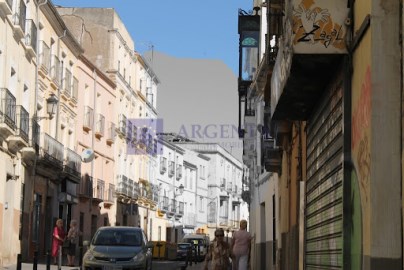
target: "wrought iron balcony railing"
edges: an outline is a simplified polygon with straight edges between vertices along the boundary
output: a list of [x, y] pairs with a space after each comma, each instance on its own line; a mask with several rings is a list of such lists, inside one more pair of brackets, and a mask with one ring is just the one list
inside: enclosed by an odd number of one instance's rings
[[43, 41], [40, 41], [39, 44], [39, 66], [47, 72], [49, 72], [50, 68], [50, 64], [51, 60], [50, 55], [50, 49], [48, 45]]
[[59, 86], [60, 86], [61, 80], [61, 64], [59, 59], [56, 55], [52, 55], [51, 58], [51, 65], [50, 74], [51, 78], [56, 85]]
[[15, 120], [16, 118], [16, 99], [10, 91], [6, 88], [0, 88], [0, 93], [1, 97], [0, 102], [0, 123], [4, 123], [12, 129], [14, 130], [16, 126]]
[[42, 150], [42, 157], [44, 158], [52, 161], [59, 164], [61, 166], [63, 162], [63, 157], [64, 153], [63, 144], [58, 141], [46, 133], [42, 133], [41, 136], [41, 141], [40, 146]]
[[75, 152], [68, 148], [65, 148], [65, 153], [66, 157], [65, 160], [64, 171], [74, 176], [79, 177], [81, 173], [81, 156]]
[[174, 168], [175, 170], [174, 165], [174, 161], [169, 161], [168, 172], [168, 174], [170, 177], [174, 175]]
[[93, 197], [96, 198], [100, 200], [104, 200], [105, 192], [105, 184], [104, 180], [98, 179], [97, 180], [97, 184], [95, 188], [94, 187]]
[[77, 78], [73, 76], [72, 94], [71, 99], [72, 97], [72, 101], [77, 102], [78, 98], [78, 80]]
[[67, 68], [65, 68], [64, 77], [63, 75], [62, 84], [63, 93], [66, 97], [70, 98], [72, 93], [72, 75], [71, 71]]
[[16, 131], [16, 135], [21, 137], [24, 141], [28, 143], [29, 141], [29, 114], [22, 105], [17, 105], [16, 108], [16, 127], [17, 127]]
[[161, 209], [162, 209], [166, 211], [170, 210], [169, 209], [169, 198], [167, 196], [163, 196], [162, 198], [161, 205]]
[[177, 180], [182, 178], [182, 165], [180, 164], [178, 164], [176, 170], [176, 178]]
[[79, 187], [79, 191], [78, 194], [85, 197], [92, 198], [93, 194], [93, 177], [88, 175], [89, 174], [84, 174], [86, 175], [82, 175], [81, 180]]
[[85, 106], [84, 112], [84, 116], [83, 127], [84, 127], [90, 130], [91, 128], [92, 130], [93, 122], [93, 114], [94, 112], [92, 108], [88, 106]]
[[37, 47], [36, 40], [37, 42], [37, 28], [33, 20], [32, 19], [28, 19], [26, 20], [25, 35], [25, 45], [31, 47], [34, 53], [36, 53]]

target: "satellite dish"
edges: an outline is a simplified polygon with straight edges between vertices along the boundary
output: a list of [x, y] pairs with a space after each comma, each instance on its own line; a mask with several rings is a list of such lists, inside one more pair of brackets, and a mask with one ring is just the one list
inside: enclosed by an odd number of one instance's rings
[[86, 163], [91, 162], [94, 158], [94, 151], [91, 149], [86, 149], [82, 152], [81, 157], [82, 162]]

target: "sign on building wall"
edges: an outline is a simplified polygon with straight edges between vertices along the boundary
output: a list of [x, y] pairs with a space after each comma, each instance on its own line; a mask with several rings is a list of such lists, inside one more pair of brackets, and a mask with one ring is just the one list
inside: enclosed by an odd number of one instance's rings
[[293, 32], [293, 36], [292, 40], [295, 53], [312, 53], [316, 54], [331, 53], [346, 53], [345, 36], [346, 38], [346, 25], [348, 14], [348, 9], [345, 1], [314, 0], [295, 0], [293, 3], [292, 28]]

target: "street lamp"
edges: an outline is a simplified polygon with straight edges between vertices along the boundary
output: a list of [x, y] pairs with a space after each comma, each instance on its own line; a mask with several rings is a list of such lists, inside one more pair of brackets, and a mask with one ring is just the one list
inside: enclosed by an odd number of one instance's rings
[[[184, 190], [184, 187], [181, 183], [180, 186], [178, 188], [177, 187], [175, 191], [177, 191], [180, 193], [176, 194], [178, 193], [174, 193], [175, 196], [180, 195], [182, 195]], [[175, 201], [175, 198], [174, 199]]]
[[39, 121], [43, 119], [52, 119], [53, 117], [56, 113], [58, 102], [58, 100], [54, 94], [51, 94], [49, 98], [47, 100], [46, 98], [47, 106], [47, 112], [49, 116], [47, 117], [35, 117], [33, 118], [37, 121]]
[[251, 15], [242, 10], [239, 10], [238, 24], [239, 44], [239, 75], [238, 82], [239, 104], [239, 138], [244, 138], [245, 131], [241, 125], [241, 118], [242, 108], [246, 110], [246, 104], [247, 90], [252, 82], [256, 72], [257, 72], [259, 60], [260, 27], [260, 17], [257, 12], [259, 8], [255, 8], [256, 13], [255, 15]]

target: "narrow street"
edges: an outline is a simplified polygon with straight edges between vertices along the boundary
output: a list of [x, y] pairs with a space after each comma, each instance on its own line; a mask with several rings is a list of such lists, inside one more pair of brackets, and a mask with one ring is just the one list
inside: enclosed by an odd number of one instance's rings
[[[184, 263], [183, 261], [178, 261], [158, 260], [154, 260], [152, 269], [155, 270], [179, 270]], [[185, 269], [189, 270], [202, 270], [203, 268], [203, 262], [196, 263], [198, 264], [193, 263], [192, 266], [190, 265]], [[33, 265], [34, 264], [27, 263], [23, 263], [21, 267], [21, 270], [34, 270]], [[17, 269], [16, 265], [11, 265], [9, 266], [0, 268], [0, 270], [15, 270]], [[78, 267], [72, 267], [62, 266], [62, 270], [75, 270], [81, 269]], [[37, 266], [37, 270], [46, 270], [46, 264], [38, 264]], [[51, 270], [57, 270], [57, 266], [51, 264], [50, 269]]]

